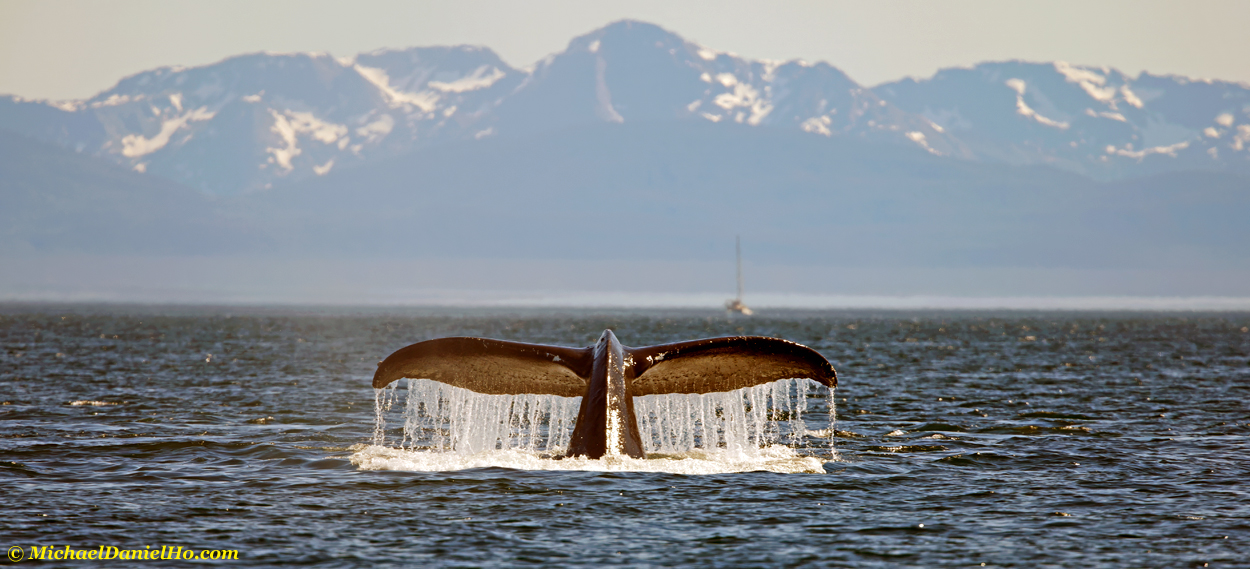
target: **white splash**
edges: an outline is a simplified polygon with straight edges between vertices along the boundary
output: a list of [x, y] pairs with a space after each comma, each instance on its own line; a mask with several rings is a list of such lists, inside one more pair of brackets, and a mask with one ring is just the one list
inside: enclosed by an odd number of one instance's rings
[[[829, 392], [829, 429], [809, 430], [804, 419], [809, 393], [824, 388], [808, 379], [784, 380], [729, 392], [700, 394], [671, 394], [634, 397], [633, 404], [647, 459], [637, 459], [611, 452], [602, 459], [560, 458], [566, 452], [582, 399], [537, 395], [486, 395], [428, 380], [408, 380], [402, 432], [394, 447], [388, 446], [386, 416], [399, 401], [398, 382], [375, 392], [376, 421], [372, 444], [355, 446], [351, 461], [363, 470], [451, 471], [471, 468], [500, 467], [534, 470], [639, 471], [696, 474], [756, 471], [824, 473], [823, 463], [835, 454], [830, 437], [827, 456], [823, 442], [812, 443], [833, 431], [834, 402]], [[821, 456], [811, 456], [812, 448]]]
[[518, 450], [493, 450], [470, 455], [451, 453], [407, 450], [371, 445], [356, 445], [349, 460], [361, 470], [383, 470], [441, 472], [496, 467], [524, 470], [622, 472], [660, 472], [689, 475], [700, 475], [764, 471], [780, 473], [824, 473], [825, 459], [801, 455], [794, 449], [780, 445], [764, 448], [756, 455], [745, 459], [722, 450], [688, 452], [677, 455], [649, 457], [643, 460], [623, 456], [606, 459], [568, 458], [557, 460]]

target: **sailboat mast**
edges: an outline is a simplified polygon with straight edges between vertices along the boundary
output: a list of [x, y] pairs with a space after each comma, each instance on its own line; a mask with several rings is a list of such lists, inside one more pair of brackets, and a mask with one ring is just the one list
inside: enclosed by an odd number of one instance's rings
[[743, 281], [742, 274], [741, 255], [740, 236], [736, 236], [736, 249], [737, 271], [737, 299], [741, 301], [743, 294]]

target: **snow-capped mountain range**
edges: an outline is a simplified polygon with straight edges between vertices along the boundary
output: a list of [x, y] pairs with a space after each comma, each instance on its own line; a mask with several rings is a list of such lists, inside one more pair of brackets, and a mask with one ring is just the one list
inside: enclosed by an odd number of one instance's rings
[[166, 178], [214, 195], [234, 195], [318, 176], [428, 147], [487, 138], [522, 138], [574, 127], [607, 123], [699, 121], [801, 131], [823, 137], [858, 137], [961, 160], [1020, 165], [1046, 164], [1102, 180], [1181, 170], [1229, 170], [1250, 173], [1250, 85], [1145, 74], [1133, 78], [1113, 69], [1054, 63], [997, 62], [941, 71], [927, 80], [906, 79], [866, 89], [830, 64], [754, 60], [700, 46], [652, 24], [624, 20], [572, 40], [567, 49], [525, 69], [513, 69], [488, 48], [465, 46], [382, 50], [344, 59], [316, 53], [242, 55], [202, 67], [157, 69], [130, 76], [95, 97], [79, 101], [40, 101], [0, 96], [0, 128], [109, 160], [139, 172]]

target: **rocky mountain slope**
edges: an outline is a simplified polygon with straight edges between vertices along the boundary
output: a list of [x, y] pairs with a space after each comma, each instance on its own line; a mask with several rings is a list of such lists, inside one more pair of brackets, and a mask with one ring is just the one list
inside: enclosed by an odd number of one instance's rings
[[1168, 171], [1218, 169], [1246, 171], [1250, 161], [1250, 90], [1246, 85], [1217, 81], [1198, 81], [1176, 76], [1158, 76], [1144, 73], [1133, 79], [1114, 69], [1082, 67], [1060, 62], [1042, 64], [1013, 61], [981, 64], [969, 69], [947, 69], [926, 80], [907, 79], [878, 86], [874, 89], [881, 97], [904, 110], [921, 115], [964, 142], [979, 160], [1020, 164], [1048, 164], [1100, 178], [1120, 178]]
[[1112, 69], [1056, 63], [998, 62], [865, 88], [828, 63], [753, 60], [698, 45], [651, 24], [625, 20], [574, 39], [566, 49], [526, 69], [512, 69], [487, 48], [464, 46], [385, 50], [343, 59], [316, 53], [242, 55], [202, 67], [156, 69], [127, 77], [112, 88], [84, 101], [36, 101], [0, 96], [0, 127], [221, 197], [261, 190], [431, 147], [486, 138], [528, 138], [564, 129], [614, 123], [685, 121], [730, 124], [889, 143], [900, 149], [915, 148], [950, 159], [1021, 165], [1048, 165], [1100, 179], [1118, 179], [1170, 171], [1199, 170], [1250, 172], [1250, 85], [1144, 74], [1134, 79]]

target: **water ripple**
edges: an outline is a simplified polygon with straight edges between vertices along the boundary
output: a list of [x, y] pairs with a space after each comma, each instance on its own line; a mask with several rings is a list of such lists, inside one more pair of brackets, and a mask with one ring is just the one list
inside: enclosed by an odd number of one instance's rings
[[[412, 566], [917, 566], [1250, 566], [1250, 361], [1250, 314], [788, 312], [742, 320], [703, 312], [591, 312], [13, 306], [0, 306], [0, 493], [5, 496], [4, 544], [138, 547], [165, 544], [241, 551], [237, 565]], [[803, 342], [823, 352], [839, 370], [837, 425], [812, 425], [814, 442], [779, 447], [752, 463], [710, 453], [606, 461], [560, 460], [502, 450], [462, 458], [372, 445], [374, 410], [369, 378], [378, 359], [409, 343], [442, 336], [472, 335], [539, 343], [587, 345], [609, 326], [629, 346], [731, 334], [767, 334]], [[807, 412], [819, 417], [821, 398]]]

